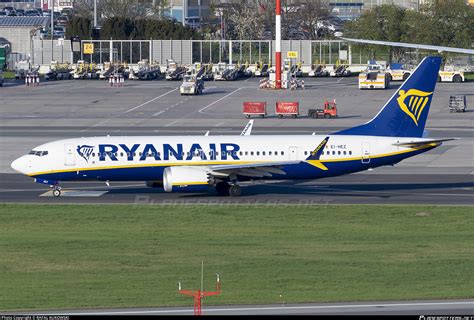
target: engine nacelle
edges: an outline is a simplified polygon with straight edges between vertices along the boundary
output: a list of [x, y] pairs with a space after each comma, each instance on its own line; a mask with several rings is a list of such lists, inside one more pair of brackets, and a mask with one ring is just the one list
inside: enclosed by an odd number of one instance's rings
[[203, 167], [180, 166], [178, 167], [169, 167], [164, 170], [163, 177], [163, 184], [165, 192], [198, 192], [207, 191], [210, 185], [207, 170], [207, 168]]

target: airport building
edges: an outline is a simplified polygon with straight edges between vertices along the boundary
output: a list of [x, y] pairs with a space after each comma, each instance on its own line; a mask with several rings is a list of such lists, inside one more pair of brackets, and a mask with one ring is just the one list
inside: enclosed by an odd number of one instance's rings
[[31, 42], [38, 29], [44, 28], [50, 24], [50, 18], [46, 17], [4, 17], [0, 19], [0, 37], [8, 40], [11, 44], [11, 51], [18, 53], [31, 53]]

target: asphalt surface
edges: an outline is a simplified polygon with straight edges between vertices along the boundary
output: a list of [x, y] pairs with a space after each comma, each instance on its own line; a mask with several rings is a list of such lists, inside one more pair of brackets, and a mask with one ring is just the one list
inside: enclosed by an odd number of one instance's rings
[[[284, 305], [286, 304], [274, 305], [230, 306], [203, 306], [202, 311], [202, 315], [391, 315], [442, 316], [466, 316], [459, 320], [471, 320], [474, 313], [474, 300], [438, 300], [434, 301], [402, 301], [380, 302], [336, 303]], [[9, 315], [57, 315], [66, 316], [81, 315], [85, 316], [92, 315], [126, 315], [130, 316], [157, 315], [193, 315], [193, 308], [134, 308], [112, 309], [68, 310], [63, 310], [41, 311], [18, 313], [9, 313]]]
[[[241, 113], [243, 101], [267, 101], [268, 116], [264, 119], [255, 119], [253, 134], [326, 134], [365, 122], [371, 119], [396, 90], [401, 82], [392, 82], [389, 90], [358, 90], [356, 78], [305, 78], [306, 89], [293, 91], [258, 90], [258, 78], [232, 82], [206, 82], [204, 95], [198, 96], [180, 96], [178, 90], [179, 82], [162, 81], [127, 81], [124, 88], [110, 88], [107, 82], [96, 80], [72, 80], [44, 82], [38, 87], [25, 87], [22, 82], [7, 82], [0, 92], [3, 102], [0, 106], [0, 187], [0, 200], [6, 202], [133, 203], [140, 201], [154, 203], [179, 202], [193, 203], [210, 201], [247, 203], [279, 201], [285, 203], [412, 203], [473, 204], [472, 195], [474, 179], [474, 142], [473, 135], [474, 114], [471, 109], [474, 104], [474, 83], [438, 83], [427, 124], [430, 138], [460, 138], [421, 155], [405, 160], [393, 167], [376, 168], [372, 171], [335, 178], [301, 182], [284, 181], [245, 186], [243, 198], [235, 199], [217, 197], [213, 194], [167, 194], [158, 189], [145, 188], [143, 182], [129, 183], [113, 183], [109, 189], [103, 182], [63, 183], [64, 190], [62, 199], [51, 199], [47, 187], [33, 183], [31, 179], [13, 172], [10, 165], [13, 160], [40, 144], [64, 138], [113, 135], [202, 135], [209, 130], [211, 135], [238, 135], [247, 122]], [[306, 116], [308, 108], [321, 106], [325, 99], [336, 99], [339, 115], [338, 119], [311, 119]], [[300, 116], [296, 119], [278, 119], [272, 110], [276, 101], [300, 101]], [[448, 113], [447, 102], [452, 94], [467, 94], [468, 113]]]
[[[127, 81], [124, 88], [110, 88], [106, 81], [73, 80], [41, 83], [39, 87], [25, 87], [22, 81], [7, 81], [0, 94], [0, 201], [21, 203], [140, 204], [152, 205], [223, 204], [275, 205], [288, 204], [297, 206], [339, 204], [419, 204], [474, 205], [474, 82], [457, 84], [449, 83], [437, 83], [426, 128], [432, 138], [460, 138], [421, 155], [405, 160], [393, 167], [384, 167], [365, 172], [333, 178], [309, 181], [277, 181], [244, 185], [242, 198], [219, 197], [213, 193], [205, 194], [168, 194], [157, 188], [147, 188], [143, 182], [111, 183], [110, 188], [102, 182], [63, 183], [63, 197], [53, 198], [47, 186], [34, 183], [32, 179], [13, 172], [10, 166], [12, 161], [40, 144], [64, 138], [115, 135], [202, 135], [209, 130], [211, 135], [238, 135], [248, 121], [242, 114], [242, 102], [247, 101], [267, 101], [268, 116], [263, 119], [255, 119], [253, 134], [298, 134], [329, 133], [369, 121], [393, 94], [400, 83], [394, 81], [388, 90], [358, 90], [356, 78], [334, 78], [312, 79], [305, 78], [306, 90], [286, 91], [258, 90], [258, 78], [231, 82], [206, 82], [203, 96], [180, 96], [177, 89], [180, 83], [163, 81], [140, 82]], [[335, 314], [382, 315], [397, 314], [434, 315], [474, 315], [474, 300], [450, 301], [375, 302], [290, 305], [203, 307], [203, 314], [217, 315], [252, 314]], [[85, 314], [139, 315], [192, 314], [192, 308], [148, 308], [144, 309], [76, 310], [45, 311], [34, 314]], [[306, 116], [309, 108], [321, 107], [326, 99], [336, 99], [339, 117], [335, 119], [311, 119]], [[277, 119], [273, 109], [276, 101], [299, 101], [301, 116], [296, 119]], [[467, 96], [468, 110], [464, 113], [450, 113], [448, 107], [449, 95], [462, 94]]]
[[166, 193], [160, 188], [149, 188], [143, 182], [111, 183], [110, 187], [106, 186], [104, 182], [76, 182], [62, 183], [62, 197], [54, 198], [47, 186], [33, 182], [33, 179], [16, 174], [0, 174], [0, 198], [1, 202], [42, 203], [108, 203], [155, 205], [161, 204], [176, 205], [198, 204], [203, 205], [232, 204], [244, 204], [275, 205], [288, 204], [297, 205], [360, 204], [443, 204], [472, 205], [474, 200], [474, 183], [472, 175], [458, 175], [372, 174], [356, 174], [310, 181], [265, 181], [243, 184], [243, 195], [237, 198], [229, 197], [219, 197], [215, 192], [195, 194], [189, 193]]

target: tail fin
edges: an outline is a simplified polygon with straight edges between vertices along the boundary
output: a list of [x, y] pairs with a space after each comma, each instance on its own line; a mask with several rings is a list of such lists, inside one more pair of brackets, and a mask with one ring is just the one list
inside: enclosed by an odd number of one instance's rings
[[409, 77], [400, 87], [375, 117], [368, 122], [359, 126], [337, 132], [334, 134], [343, 135], [359, 135], [382, 136], [413, 137], [422, 137], [439, 71], [441, 61], [441, 57], [426, 57], [423, 60]]

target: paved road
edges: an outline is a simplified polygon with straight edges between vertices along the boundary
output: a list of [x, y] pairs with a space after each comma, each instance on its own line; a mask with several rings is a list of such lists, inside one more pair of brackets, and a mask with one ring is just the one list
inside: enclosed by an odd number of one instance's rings
[[[203, 307], [202, 312], [203, 315], [412, 315], [423, 316], [436, 315], [449, 315], [474, 316], [474, 300], [437, 300], [435, 301], [403, 301], [381, 302], [336, 303], [313, 304], [281, 305], [260, 305]], [[73, 310], [43, 311], [19, 313], [12, 314], [31, 315], [146, 315], [189, 315], [193, 314], [193, 308], [125, 308], [121, 309], [107, 309]]]
[[243, 185], [243, 196], [238, 198], [224, 197], [218, 197], [215, 193], [205, 194], [194, 194], [166, 193], [160, 188], [147, 188], [143, 182], [113, 183], [108, 187], [102, 182], [62, 183], [63, 195], [59, 198], [53, 198], [47, 186], [35, 183], [32, 179], [18, 174], [0, 174], [0, 201], [5, 202], [63, 203], [152, 204], [173, 204], [177, 205], [186, 204], [251, 204], [270, 205], [291, 204], [295, 205], [358, 204], [439, 204], [474, 205], [474, 175], [453, 174], [449, 175], [439, 174], [377, 174], [363, 173], [303, 182], [281, 181]]

